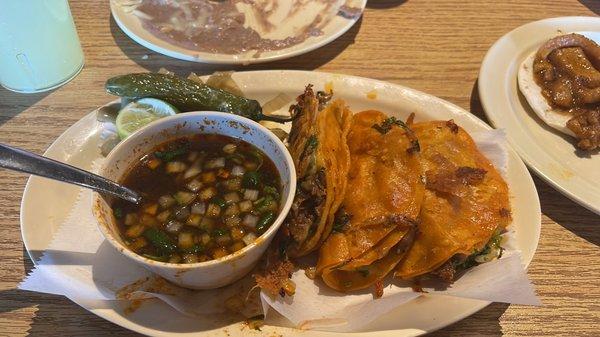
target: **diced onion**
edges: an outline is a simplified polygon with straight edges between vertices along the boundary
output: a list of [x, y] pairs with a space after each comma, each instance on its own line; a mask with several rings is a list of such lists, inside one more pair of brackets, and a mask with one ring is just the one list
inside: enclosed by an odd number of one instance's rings
[[232, 239], [236, 241], [240, 240], [244, 237], [245, 233], [245, 231], [242, 227], [236, 226], [234, 227], [232, 227], [230, 231], [231, 233]]
[[255, 234], [251, 232], [248, 232], [242, 239], [242, 241], [247, 245], [249, 245], [253, 243], [257, 238]]
[[228, 154], [232, 154], [236, 151], [237, 147], [238, 146], [232, 143], [228, 143], [230, 144], [226, 144], [222, 149], [222, 151]]
[[195, 195], [192, 193], [184, 191], [178, 191], [173, 196], [177, 203], [181, 205], [186, 205], [193, 201], [195, 199]]
[[251, 201], [247, 200], [240, 202], [238, 205], [240, 209], [241, 212], [246, 212], [250, 211], [253, 207], [253, 205]]
[[158, 200], [158, 202], [161, 208], [168, 208], [175, 204], [176, 202], [176, 201], [172, 196], [168, 195], [162, 195]]
[[223, 235], [217, 236], [215, 240], [219, 245], [225, 245], [231, 242], [231, 238], [229, 234], [225, 234]]
[[233, 203], [225, 209], [224, 214], [226, 216], [231, 216], [238, 215], [240, 212], [240, 210], [237, 204]]
[[124, 222], [126, 226], [131, 226], [137, 223], [138, 219], [139, 219], [137, 214], [133, 213], [128, 213], [125, 217], [125, 218]]
[[197, 202], [191, 205], [191, 212], [192, 214], [196, 214], [203, 215], [206, 211], [206, 204], [203, 202]]
[[240, 177], [244, 175], [245, 171], [245, 169], [241, 166], [237, 165], [233, 167], [231, 173], [233, 176]]
[[205, 233], [203, 234], [202, 234], [200, 238], [200, 242], [204, 245], [207, 245], [211, 240], [211, 236]]
[[163, 223], [167, 221], [171, 213], [171, 211], [169, 210], [164, 210], [163, 212], [159, 213], [156, 217], [159, 222]]
[[186, 222], [187, 225], [194, 226], [199, 226], [200, 222], [201, 222], [202, 216], [198, 214], [191, 214], [188, 218]]
[[168, 162], [165, 167], [165, 171], [170, 174], [182, 172], [186, 170], [187, 166], [185, 163], [176, 161], [171, 161], [173, 162]]
[[165, 227], [166, 231], [170, 232], [171, 233], [178, 233], [181, 229], [183, 227], [183, 223], [180, 222], [175, 220], [170, 220]]
[[209, 187], [207, 188], [202, 190], [199, 194], [199, 198], [202, 200], [206, 200], [210, 199], [216, 195], [217, 191], [215, 187]]
[[254, 228], [258, 222], [259, 218], [260, 217], [251, 214], [247, 214], [244, 218], [242, 222], [245, 226], [249, 227]]
[[182, 248], [187, 249], [185, 248], [190, 248], [194, 245], [193, 234], [189, 232], [183, 232], [178, 234], [178, 245]]
[[188, 207], [182, 207], [175, 212], [175, 218], [179, 220], [185, 220], [189, 217], [190, 213]]
[[203, 218], [200, 223], [200, 228], [208, 232], [212, 230], [214, 226], [214, 220], [208, 217], [203, 217]]
[[237, 226], [241, 223], [241, 219], [237, 216], [233, 216], [228, 218], [227, 218], [224, 222], [226, 226], [230, 227]]
[[125, 233], [126, 236], [130, 238], [135, 238], [141, 236], [145, 229], [145, 226], [141, 224], [137, 224], [128, 228], [126, 232]]
[[196, 179], [191, 180], [186, 186], [189, 190], [193, 192], [197, 192], [203, 185], [204, 184], [200, 181]]
[[237, 192], [231, 192], [224, 195], [224, 199], [226, 202], [227, 203], [235, 203], [240, 201], [240, 198]]
[[224, 157], [221, 157], [210, 160], [205, 165], [206, 170], [207, 169], [213, 169], [225, 167], [225, 159]]
[[211, 172], [203, 172], [201, 176], [202, 182], [207, 183], [212, 183], [216, 181], [216, 176], [214, 172], [210, 171]]
[[206, 214], [207, 216], [214, 217], [218, 217], [220, 214], [221, 210], [220, 206], [216, 205], [217, 204], [210, 203], [207, 207]]
[[241, 188], [242, 180], [242, 179], [238, 177], [236, 178], [230, 179], [225, 181], [224, 184], [224, 185], [228, 190], [233, 191], [237, 191]]
[[193, 177], [201, 173], [202, 171], [202, 169], [199, 164], [195, 164], [188, 169], [186, 171], [184, 174], [184, 179], [188, 179]]
[[254, 201], [258, 199], [259, 191], [257, 190], [250, 189], [246, 189], [244, 192], [244, 199], [252, 201]]

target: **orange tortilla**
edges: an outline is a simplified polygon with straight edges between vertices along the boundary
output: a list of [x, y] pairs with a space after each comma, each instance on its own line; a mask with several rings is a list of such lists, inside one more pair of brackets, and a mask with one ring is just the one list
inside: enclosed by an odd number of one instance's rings
[[414, 229], [420, 211], [424, 190], [421, 178], [421, 166], [418, 152], [410, 151], [412, 144], [406, 130], [395, 124], [387, 133], [383, 134], [373, 128], [373, 124], [380, 124], [388, 117], [380, 111], [364, 111], [355, 115], [351, 129], [347, 139], [350, 153], [350, 167], [344, 197], [340, 209], [351, 216], [341, 231], [334, 231], [321, 246], [317, 268], [317, 272], [328, 286], [339, 291], [348, 291], [365, 288], [382, 279], [400, 260], [407, 249], [395, 249], [399, 244], [403, 247], [408, 244], [402, 240]]
[[[471, 255], [475, 251], [482, 249], [498, 228], [504, 228], [510, 223], [510, 207], [508, 186], [497, 170], [479, 151], [470, 135], [451, 121], [433, 121], [414, 124], [410, 126], [419, 140], [424, 173], [427, 181], [424, 201], [421, 211], [419, 231], [413, 245], [395, 271], [395, 276], [405, 279], [410, 279], [435, 270], [457, 254]], [[473, 182], [467, 182], [458, 172], [473, 171], [486, 172]]]
[[[304, 256], [317, 249], [330, 233], [332, 228], [334, 215], [340, 204], [345, 191], [346, 183], [346, 177], [349, 166], [349, 154], [346, 139], [352, 120], [352, 114], [343, 101], [339, 100], [334, 101], [322, 108], [317, 97], [309, 86], [299, 98], [300, 114], [293, 122], [289, 140], [289, 148], [296, 168], [299, 184], [296, 197], [301, 193], [305, 193], [304, 198], [312, 199], [311, 192], [302, 190], [302, 182], [311, 179], [317, 172], [322, 171], [324, 176], [325, 193], [321, 202], [315, 208], [316, 215], [309, 227], [297, 228], [303, 223], [291, 221], [295, 211], [294, 205], [288, 217], [287, 225], [294, 239], [287, 252], [293, 257]], [[311, 137], [316, 139], [314, 151], [308, 151]]]

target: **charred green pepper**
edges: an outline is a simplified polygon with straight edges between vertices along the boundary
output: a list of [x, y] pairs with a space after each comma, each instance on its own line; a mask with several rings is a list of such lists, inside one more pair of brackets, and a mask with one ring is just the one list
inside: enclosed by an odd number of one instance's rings
[[139, 99], [147, 97], [157, 98], [173, 105], [183, 112], [207, 110], [226, 112], [236, 114], [256, 121], [267, 120], [278, 122], [285, 122], [290, 121], [296, 116], [286, 117], [264, 115], [258, 101], [234, 95], [226, 91], [208, 86], [198, 82], [168, 74], [154, 73], [136, 73], [114, 77], [107, 80], [105, 87], [108, 93], [127, 99]]

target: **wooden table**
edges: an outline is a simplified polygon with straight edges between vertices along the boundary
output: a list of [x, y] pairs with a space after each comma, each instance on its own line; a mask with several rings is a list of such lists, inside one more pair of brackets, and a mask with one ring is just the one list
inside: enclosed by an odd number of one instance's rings
[[[402, 84], [440, 97], [471, 111], [479, 117], [485, 119], [478, 95], [476, 82], [481, 61], [491, 44], [508, 31], [525, 23], [545, 18], [572, 15], [594, 16], [600, 13], [600, 1], [594, 0], [469, 0], [409, 0], [371, 0], [361, 21], [339, 39], [327, 46], [305, 55], [280, 62], [247, 67], [216, 67], [179, 61], [159, 55], [136, 44], [122, 33], [111, 18], [107, 0], [81, 0], [70, 2], [86, 58], [85, 68], [72, 82], [50, 93], [23, 95], [0, 89], [0, 141], [41, 153], [67, 128], [90, 111], [112, 99], [103, 90], [104, 81], [111, 76], [138, 71], [155, 71], [163, 67], [183, 75], [193, 71], [205, 75], [215, 70], [292, 69], [317, 70], [369, 77]], [[466, 319], [437, 332], [438, 336], [557, 335], [599, 336], [600, 330], [600, 217], [569, 200], [539, 179], [535, 179], [541, 202], [543, 215], [542, 232], [538, 250], [528, 272], [543, 303], [542, 308], [495, 303]], [[0, 231], [0, 335], [129, 335], [133, 333], [93, 315], [63, 297], [19, 291], [14, 289], [32, 267], [21, 240], [19, 228], [19, 205], [27, 176], [0, 170], [0, 216], [4, 219]]]

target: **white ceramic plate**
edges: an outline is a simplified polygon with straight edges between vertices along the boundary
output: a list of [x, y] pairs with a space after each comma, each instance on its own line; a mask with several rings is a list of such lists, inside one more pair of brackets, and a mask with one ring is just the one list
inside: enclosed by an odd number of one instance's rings
[[542, 178], [568, 197], [600, 215], [600, 153], [586, 157], [581, 157], [576, 154], [573, 139], [554, 130], [539, 119], [531, 109], [525, 99], [519, 91], [517, 83], [517, 72], [523, 60], [538, 48], [544, 42], [560, 33], [583, 32], [600, 42], [600, 18], [588, 17], [560, 17], [533, 22], [522, 26], [510, 32], [498, 40], [490, 49], [484, 59], [480, 71], [478, 83], [479, 93], [483, 107], [492, 124], [496, 127], [505, 129], [510, 143], [528, 165]]
[[[412, 112], [416, 113], [416, 120], [453, 119], [470, 133], [490, 128], [486, 124], [461, 108], [441, 99], [399, 85], [363, 78], [314, 72], [287, 71], [236, 72], [233, 77], [247, 95], [263, 103], [280, 93], [295, 97], [302, 92], [306, 84], [311, 83], [320, 90], [330, 81], [336, 96], [344, 99], [355, 113], [365, 109], [378, 109], [400, 118], [404, 119]], [[391, 336], [397, 337], [418, 335], [438, 329], [470, 315], [486, 306], [490, 302], [449, 297], [443, 299], [424, 296], [401, 307], [370, 324], [361, 335], [374, 337]], [[35, 260], [48, 245], [70, 206], [76, 197], [77, 188], [32, 176], [26, 186], [21, 207], [21, 223], [24, 243], [31, 257]], [[91, 309], [90, 303], [75, 302], [97, 315], [124, 327], [141, 333], [160, 336], [177, 335], [244, 336], [252, 332], [236, 323], [222, 327], [182, 315], [161, 301], [153, 301], [145, 304], [132, 314], [125, 315], [121, 306], [117, 302], [100, 309]], [[541, 216], [538, 196], [531, 177], [524, 164], [513, 150], [509, 148], [509, 157], [507, 179], [511, 192], [514, 222], [511, 226], [515, 229], [518, 247], [522, 251], [524, 262], [528, 266], [536, 250], [540, 232]], [[45, 155], [88, 170], [92, 159], [98, 156], [97, 144], [99, 131], [94, 111], [71, 127], [52, 144]], [[339, 333], [308, 331], [266, 326], [263, 330], [264, 335], [282, 334], [286, 336], [321, 337], [341, 335]]]
[[[111, 0], [111, 13], [117, 24], [123, 32], [136, 42], [147, 48], [164, 55], [183, 60], [203, 63], [218, 64], [249, 64], [273, 61], [288, 58], [306, 53], [323, 46], [331, 42], [336, 39], [352, 27], [360, 18], [348, 19], [336, 14], [322, 29], [323, 34], [319, 36], [311, 37], [301, 43], [284, 49], [259, 53], [259, 57], [254, 57], [247, 53], [238, 55], [222, 54], [216, 54], [205, 52], [201, 52], [180, 47], [167, 42], [153, 35], [144, 29], [138, 17], [132, 14], [116, 2], [122, 0]], [[350, 0], [353, 7], [364, 10], [367, 0]]]

